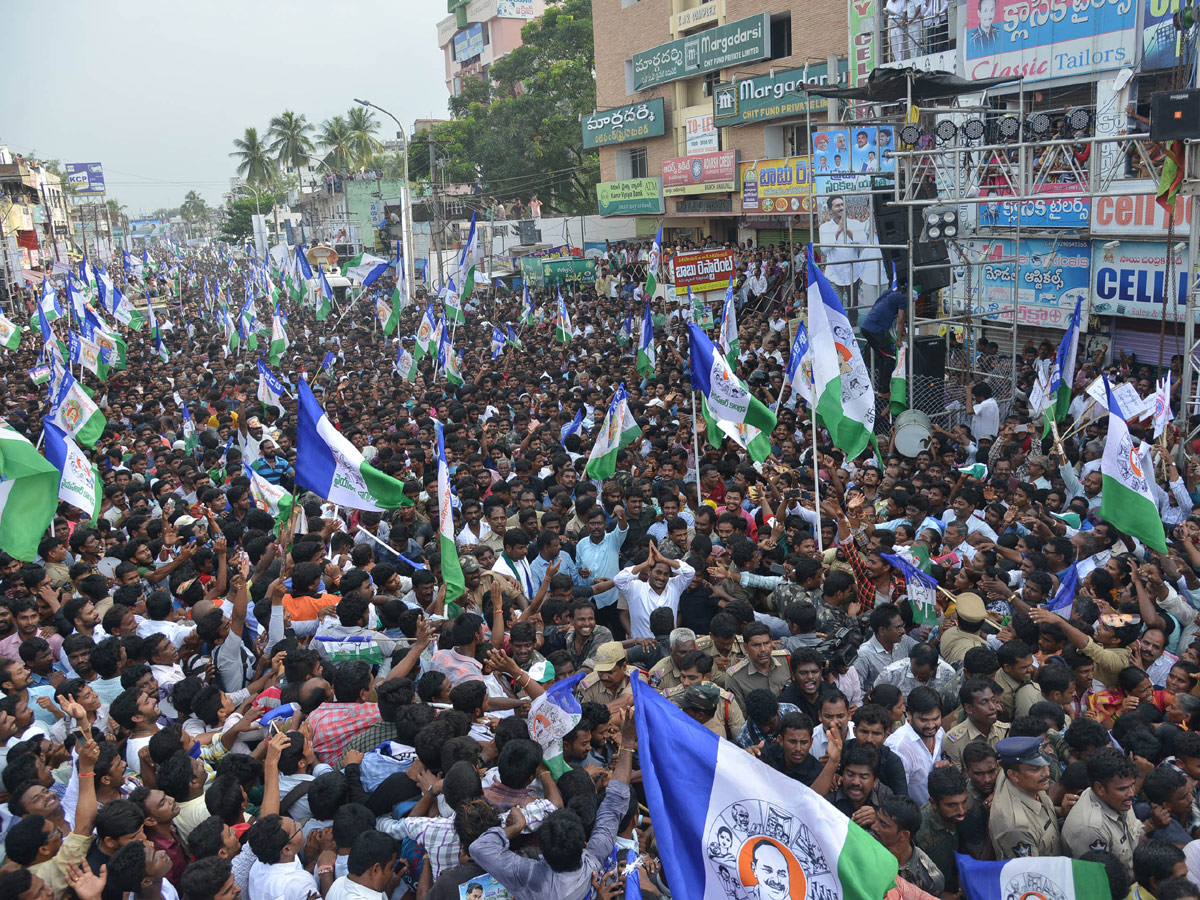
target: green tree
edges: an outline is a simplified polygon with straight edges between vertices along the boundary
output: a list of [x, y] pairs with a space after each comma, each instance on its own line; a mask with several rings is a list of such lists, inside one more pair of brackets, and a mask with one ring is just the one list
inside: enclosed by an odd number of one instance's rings
[[383, 147], [375, 134], [379, 129], [379, 125], [370, 109], [360, 106], [354, 106], [348, 110], [347, 124], [350, 134], [349, 146], [356, 165], [361, 166], [368, 165], [376, 153]]
[[237, 174], [249, 184], [256, 187], [265, 186], [273, 181], [275, 173], [275, 166], [266, 142], [260, 137], [256, 128], [247, 127], [243, 137], [233, 141], [236, 150], [228, 155], [238, 159]]
[[277, 203], [282, 201], [284, 195], [267, 193], [259, 195], [257, 207], [255, 197], [251, 195], [240, 195], [230, 200], [224, 208], [224, 215], [220, 238], [232, 242], [243, 241], [253, 235], [252, 217], [260, 210], [266, 213]]
[[270, 142], [268, 149], [280, 162], [293, 168], [299, 170], [308, 163], [310, 155], [314, 152], [314, 146], [311, 136], [313, 128], [304, 115], [287, 110], [271, 119], [268, 135]]
[[348, 172], [353, 166], [354, 154], [353, 147], [353, 135], [345, 118], [340, 115], [336, 115], [321, 124], [317, 141], [325, 151], [324, 162], [338, 172]]
[[180, 209], [182, 215], [189, 226], [194, 223], [201, 223], [207, 232], [208, 212], [207, 203], [197, 191], [193, 190], [188, 192]]

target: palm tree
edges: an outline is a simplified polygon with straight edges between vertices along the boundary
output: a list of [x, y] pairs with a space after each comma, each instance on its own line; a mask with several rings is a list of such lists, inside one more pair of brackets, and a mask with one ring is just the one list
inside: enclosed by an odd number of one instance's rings
[[248, 184], [254, 187], [261, 187], [269, 184], [274, 180], [275, 167], [266, 144], [259, 136], [256, 128], [247, 127], [243, 137], [233, 141], [235, 152], [228, 154], [238, 159], [237, 174], [245, 179]]
[[280, 163], [298, 170], [308, 163], [309, 155], [315, 150], [311, 137], [312, 127], [303, 114], [297, 114], [290, 110], [286, 110], [281, 114], [272, 118], [268, 133], [270, 143], [268, 148]]
[[367, 165], [375, 154], [381, 149], [382, 143], [374, 136], [380, 127], [371, 111], [365, 107], [355, 106], [348, 111], [348, 125], [351, 135], [350, 145], [357, 164], [361, 166]]
[[354, 153], [352, 148], [353, 136], [346, 119], [338, 114], [322, 123], [318, 137], [318, 143], [327, 151], [324, 160], [334, 171], [345, 172], [352, 168]]
[[181, 207], [181, 213], [187, 223], [198, 222], [207, 224], [208, 218], [208, 210], [206, 202], [196, 191], [192, 190], [188, 192]]

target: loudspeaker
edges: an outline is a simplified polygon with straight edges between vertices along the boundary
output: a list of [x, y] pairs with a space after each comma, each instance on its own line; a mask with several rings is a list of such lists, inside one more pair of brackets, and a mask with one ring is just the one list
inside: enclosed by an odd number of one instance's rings
[[1150, 138], [1155, 141], [1190, 140], [1200, 139], [1200, 90], [1193, 89], [1184, 91], [1165, 91], [1153, 93], [1151, 99]]
[[[885, 249], [881, 251], [884, 260], [885, 274], [889, 279], [894, 265], [899, 282], [911, 284], [915, 281], [921, 292], [948, 287], [950, 283], [950, 263], [948, 249], [944, 241], [917, 242], [913, 246], [913, 261], [917, 266], [938, 265], [936, 269], [924, 269], [917, 271], [915, 280], [909, 278], [909, 255], [906, 249]], [[908, 207], [888, 205], [886, 195], [873, 193], [872, 198], [876, 229], [881, 244], [906, 244], [909, 239], [909, 211]], [[919, 228], [922, 224], [915, 209], [913, 213], [915, 225]]]
[[913, 369], [915, 374], [944, 377], [946, 360], [946, 340], [943, 336], [917, 337], [914, 346], [914, 365]]
[[536, 220], [530, 219], [526, 220], [520, 220], [518, 224], [519, 232], [519, 240], [522, 245], [531, 245], [539, 242], [540, 238], [539, 230], [536, 227]]

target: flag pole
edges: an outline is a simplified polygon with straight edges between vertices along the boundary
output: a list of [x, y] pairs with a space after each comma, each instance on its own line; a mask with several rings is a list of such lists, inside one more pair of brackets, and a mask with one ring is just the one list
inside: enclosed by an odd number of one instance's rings
[[696, 485], [697, 507], [697, 513], [703, 504], [701, 489], [700, 470], [699, 433], [698, 429], [702, 416], [695, 389], [692, 390], [693, 412], [693, 447], [696, 469]]
[[816, 544], [820, 553], [824, 553], [820, 498], [820, 467], [817, 434], [816, 411], [815, 407], [810, 407], [809, 412], [812, 425], [812, 455], [814, 490], [814, 509], [817, 519], [816, 526]]

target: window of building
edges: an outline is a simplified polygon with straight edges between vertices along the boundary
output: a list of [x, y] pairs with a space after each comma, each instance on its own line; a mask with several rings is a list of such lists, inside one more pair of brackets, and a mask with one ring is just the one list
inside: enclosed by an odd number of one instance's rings
[[618, 148], [615, 155], [616, 173], [616, 180], [621, 181], [644, 178], [648, 177], [648, 155], [645, 147], [635, 147], [631, 148]]
[[780, 59], [792, 56], [792, 39], [791, 16], [790, 11], [772, 15], [770, 23], [772, 53], [769, 59]]
[[622, 8], [627, 8], [634, 5], [641, 0], [621, 0], [621, 4]]
[[481, 28], [484, 47], [490, 45], [490, 35], [489, 24], [486, 22], [481, 22]]
[[716, 85], [720, 82], [720, 70], [715, 70], [704, 74], [703, 79], [703, 97], [710, 98]]

